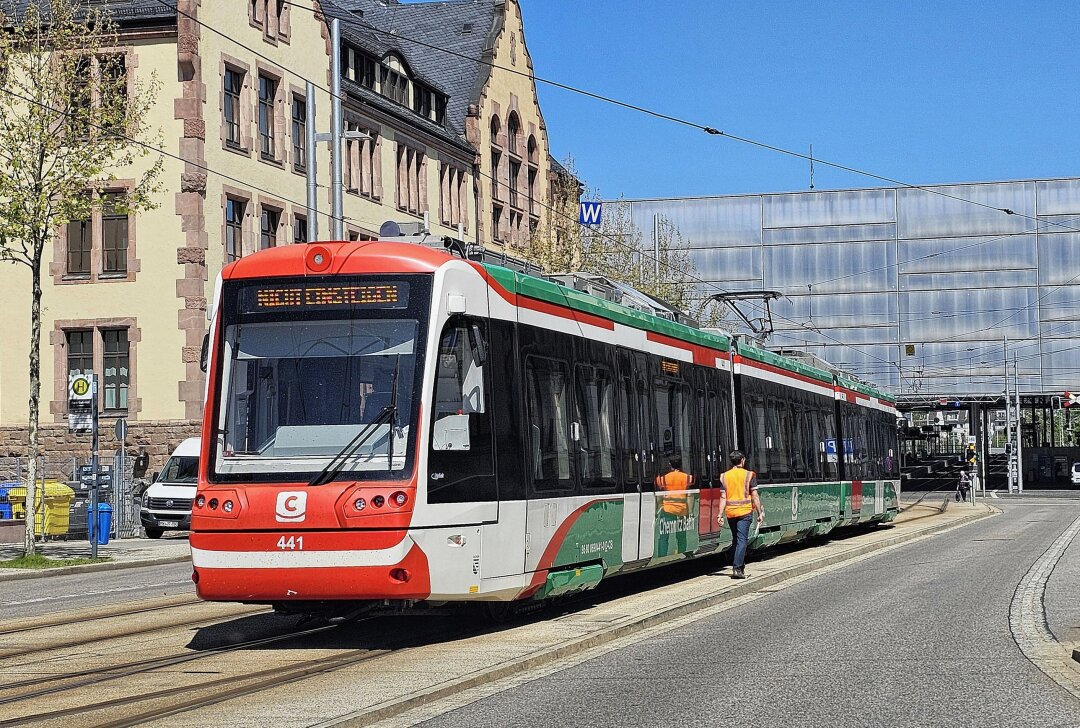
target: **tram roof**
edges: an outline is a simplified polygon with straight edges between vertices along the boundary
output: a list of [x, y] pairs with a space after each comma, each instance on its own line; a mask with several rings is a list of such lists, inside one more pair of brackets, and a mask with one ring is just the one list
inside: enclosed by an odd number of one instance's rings
[[482, 264], [496, 282], [509, 292], [596, 316], [631, 327], [668, 336], [711, 349], [727, 352], [731, 346], [731, 337], [704, 331], [582, 292], [567, 286], [491, 264]]
[[[324, 246], [334, 259], [326, 272], [333, 274], [431, 273], [448, 261], [460, 259], [443, 250], [410, 242], [388, 241], [342, 241], [300, 245], [290, 245], [264, 250], [231, 263], [222, 270], [223, 279], [308, 275], [307, 256], [313, 245]], [[706, 331], [594, 296], [565, 285], [497, 265], [480, 263], [495, 282], [509, 292], [639, 329], [678, 339], [701, 347], [724, 352], [731, 351], [733, 339], [728, 335]], [[736, 350], [740, 356], [832, 384], [833, 373], [740, 340]], [[892, 400], [892, 396], [837, 371], [835, 380], [846, 388], [871, 396]]]
[[819, 380], [830, 385], [833, 385], [833, 374], [827, 371], [773, 352], [740, 341], [737, 349], [740, 356], [784, 369]]
[[895, 397], [885, 392], [865, 383], [851, 378], [840, 373], [837, 373], [837, 380], [840, 385], [846, 388], [866, 395], [871, 396], [891, 402], [895, 402]]

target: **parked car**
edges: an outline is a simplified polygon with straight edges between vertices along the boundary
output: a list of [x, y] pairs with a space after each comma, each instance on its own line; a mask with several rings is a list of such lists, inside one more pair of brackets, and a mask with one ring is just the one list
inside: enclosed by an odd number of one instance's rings
[[1071, 480], [1072, 484], [1076, 485], [1080, 485], [1080, 462], [1073, 462], [1071, 469]]
[[200, 438], [190, 438], [183, 441], [172, 454], [159, 474], [152, 476], [150, 486], [143, 492], [140, 513], [140, 519], [147, 536], [151, 538], [159, 538], [167, 530], [187, 530], [190, 526], [192, 505], [196, 492], [199, 464]]

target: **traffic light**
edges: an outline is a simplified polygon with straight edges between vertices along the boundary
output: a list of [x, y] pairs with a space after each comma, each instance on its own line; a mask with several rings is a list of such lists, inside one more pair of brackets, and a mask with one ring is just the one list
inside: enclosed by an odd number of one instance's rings
[[969, 444], [967, 448], [966, 457], [966, 461], [970, 464], [975, 464], [976, 458], [976, 450], [974, 444]]

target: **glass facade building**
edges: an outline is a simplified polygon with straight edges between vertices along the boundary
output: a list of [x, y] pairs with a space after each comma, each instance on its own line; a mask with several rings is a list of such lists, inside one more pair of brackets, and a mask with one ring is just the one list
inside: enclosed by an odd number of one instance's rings
[[1018, 359], [1020, 389], [1026, 396], [1080, 389], [1080, 178], [910, 187], [625, 201], [643, 240], [650, 240], [658, 216], [674, 223], [688, 244], [706, 293], [759, 289], [777, 290], [785, 297], [772, 302], [774, 330], [768, 347], [805, 350], [882, 387], [911, 403], [939, 397], [955, 398], [1000, 396], [1004, 388], [1003, 339], [1008, 336], [1008, 360]]

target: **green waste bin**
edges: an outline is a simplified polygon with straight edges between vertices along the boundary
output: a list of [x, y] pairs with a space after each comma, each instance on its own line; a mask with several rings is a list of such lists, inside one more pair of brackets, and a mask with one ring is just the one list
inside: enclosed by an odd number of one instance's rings
[[[35, 531], [38, 535], [51, 536], [67, 535], [70, 525], [70, 504], [74, 497], [74, 491], [65, 484], [54, 479], [47, 479], [44, 484], [44, 494], [40, 493], [39, 485], [37, 509], [35, 515]], [[24, 520], [26, 513], [26, 487], [21, 485], [8, 489], [8, 498], [11, 504], [14, 518]]]

